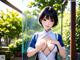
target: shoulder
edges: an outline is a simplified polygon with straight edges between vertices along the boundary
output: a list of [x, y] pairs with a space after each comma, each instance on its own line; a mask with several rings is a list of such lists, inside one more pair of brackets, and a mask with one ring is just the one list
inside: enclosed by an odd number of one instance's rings
[[42, 32], [36, 32], [32, 35], [38, 35]]
[[38, 32], [34, 33], [30, 41], [29, 46], [35, 48], [35, 44], [38, 37], [38, 33], [36, 33]]
[[60, 34], [56, 34], [58, 35], [58, 39], [61, 40], [62, 40], [62, 35]]
[[55, 33], [55, 34], [57, 38], [58, 39], [62, 39], [62, 35], [58, 33]]
[[35, 32], [35, 33], [31, 35], [35, 36], [39, 35], [39, 32]]
[[54, 34], [57, 40], [62, 39], [62, 35], [58, 33], [54, 33], [56, 32], [52, 33]]
[[36, 32], [32, 35], [41, 35], [45, 33], [42, 32]]
[[62, 47], [64, 46], [63, 39], [62, 40], [62, 35], [61, 34], [57, 34], [57, 39], [60, 43]]

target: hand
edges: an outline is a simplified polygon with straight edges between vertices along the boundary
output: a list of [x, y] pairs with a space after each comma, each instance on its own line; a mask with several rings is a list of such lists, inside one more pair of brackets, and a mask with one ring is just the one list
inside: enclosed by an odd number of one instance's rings
[[54, 44], [59, 45], [60, 44], [57, 40], [53, 40], [52, 39], [51, 44]]
[[48, 34], [46, 38], [46, 39], [48, 43], [53, 44], [54, 44], [58, 45], [59, 43], [59, 41], [55, 40], [53, 40]]
[[41, 51], [45, 49], [46, 45], [46, 41], [43, 39], [42, 39], [37, 42], [36, 43], [36, 47], [37, 51]]
[[47, 41], [47, 45], [50, 50], [51, 50], [55, 47], [54, 43], [53, 45], [51, 41]]

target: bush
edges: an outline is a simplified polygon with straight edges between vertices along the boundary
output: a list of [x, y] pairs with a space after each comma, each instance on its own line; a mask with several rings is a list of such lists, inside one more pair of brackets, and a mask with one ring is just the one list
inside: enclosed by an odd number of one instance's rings
[[21, 52], [22, 48], [21, 50], [22, 46], [22, 39], [19, 39], [15, 41], [15, 44], [10, 44], [9, 46], [9, 50], [14, 54], [17, 52]]

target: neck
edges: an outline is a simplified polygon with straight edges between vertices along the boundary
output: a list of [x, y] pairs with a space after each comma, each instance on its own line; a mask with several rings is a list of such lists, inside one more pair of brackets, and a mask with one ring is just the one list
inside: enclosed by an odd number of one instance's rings
[[47, 29], [49, 30], [44, 30], [47, 32], [51, 30], [52, 29]]

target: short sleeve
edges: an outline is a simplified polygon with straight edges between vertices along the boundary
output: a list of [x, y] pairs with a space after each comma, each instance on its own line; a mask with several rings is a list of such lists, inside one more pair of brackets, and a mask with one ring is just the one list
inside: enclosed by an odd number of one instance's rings
[[35, 48], [36, 41], [38, 36], [38, 34], [34, 34], [32, 37], [32, 38], [29, 44], [29, 47]]
[[62, 41], [62, 37], [59, 33], [58, 36], [58, 40], [63, 48], [64, 45], [63, 40]]

